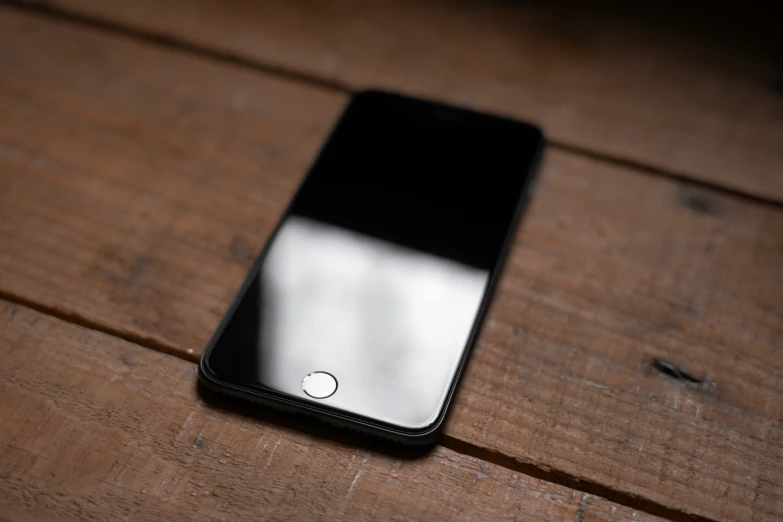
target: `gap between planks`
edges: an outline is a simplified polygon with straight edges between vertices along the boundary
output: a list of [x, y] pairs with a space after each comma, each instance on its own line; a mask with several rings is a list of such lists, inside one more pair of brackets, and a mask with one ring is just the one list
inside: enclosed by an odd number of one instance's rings
[[[678, 522], [713, 522], [711, 518], [683, 513], [642, 497], [626, 494], [598, 484], [581, 480], [571, 475], [555, 470], [522, 463], [504, 454], [486, 449], [447, 435], [442, 435], [437, 444], [460, 454], [485, 461], [540, 480], [557, 484], [603, 498], [620, 505], [655, 516]], [[78, 314], [41, 304], [16, 294], [0, 290], [0, 299], [28, 308], [42, 314], [91, 330], [106, 334], [154, 351], [160, 352], [196, 364], [200, 358], [194, 355], [189, 356], [164, 343], [150, 338], [107, 326], [88, 319]]]
[[[217, 50], [209, 47], [177, 39], [166, 35], [87, 15], [73, 13], [45, 2], [37, 3], [24, 2], [20, 0], [0, 0], [0, 6], [21, 10], [64, 22], [88, 27], [113, 34], [118, 34], [171, 50], [276, 76], [308, 85], [342, 93], [350, 93], [356, 90], [347, 84], [301, 72], [285, 67], [262, 63], [231, 52]], [[775, 208], [783, 208], [783, 201], [751, 194], [712, 182], [693, 179], [686, 174], [657, 168], [634, 160], [598, 152], [547, 138], [547, 146], [556, 149], [610, 164], [630, 168], [649, 175], [662, 177], [697, 187], [701, 187], [739, 198], [743, 200]]]

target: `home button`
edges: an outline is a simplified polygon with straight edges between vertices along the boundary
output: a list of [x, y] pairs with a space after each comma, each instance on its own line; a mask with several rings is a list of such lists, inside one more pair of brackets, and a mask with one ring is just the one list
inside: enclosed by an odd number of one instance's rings
[[302, 382], [302, 386], [305, 393], [310, 396], [317, 399], [324, 399], [334, 394], [338, 386], [337, 380], [331, 374], [320, 371], [309, 373]]

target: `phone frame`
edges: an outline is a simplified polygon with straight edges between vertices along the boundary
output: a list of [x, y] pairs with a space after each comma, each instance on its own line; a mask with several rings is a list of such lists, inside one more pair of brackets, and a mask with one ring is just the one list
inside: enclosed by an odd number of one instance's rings
[[[503, 117], [416, 98], [412, 98], [380, 90], [363, 90], [353, 94], [323, 144], [260, 253], [255, 260], [240, 288], [207, 345], [199, 361], [198, 370], [200, 381], [208, 388], [216, 392], [247, 400], [285, 412], [305, 414], [332, 425], [357, 430], [367, 434], [407, 445], [427, 445], [435, 442], [445, 421], [450, 406], [480, 332], [499, 278], [523, 213], [530, 198], [545, 144], [544, 135], [537, 126]], [[442, 406], [434, 422], [425, 428], [412, 430], [393, 425], [371, 418], [348, 412], [273, 390], [250, 387], [229, 382], [222, 379], [209, 367], [209, 357], [251, 284], [261, 268], [271, 246], [285, 220], [290, 216], [293, 203], [339, 127], [343, 121], [350, 107], [359, 97], [392, 97], [398, 100], [419, 105], [436, 116], [450, 119], [481, 118], [491, 117], [527, 126], [539, 141], [526, 176], [526, 183], [521, 191], [498, 258], [490, 273], [487, 286], [476, 314], [467, 340]]]

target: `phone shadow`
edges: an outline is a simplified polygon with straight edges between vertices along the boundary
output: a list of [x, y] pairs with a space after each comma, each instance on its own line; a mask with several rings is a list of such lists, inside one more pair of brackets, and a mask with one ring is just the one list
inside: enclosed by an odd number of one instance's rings
[[343, 427], [335, 426], [311, 417], [301, 414], [283, 412], [267, 406], [238, 399], [213, 391], [199, 381], [195, 384], [197, 393], [207, 407], [220, 414], [239, 417], [286, 431], [293, 436], [303, 435], [322, 440], [347, 448], [357, 448], [401, 460], [414, 460], [426, 457], [433, 451], [437, 443], [421, 446], [407, 446], [400, 443], [356, 431]]

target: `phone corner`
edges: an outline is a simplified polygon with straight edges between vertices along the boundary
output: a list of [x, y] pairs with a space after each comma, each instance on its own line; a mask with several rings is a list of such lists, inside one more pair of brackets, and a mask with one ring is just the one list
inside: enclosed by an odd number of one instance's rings
[[543, 129], [540, 125], [536, 124], [530, 124], [535, 134], [536, 139], [539, 141], [541, 149], [548, 143], [547, 137]]
[[439, 423], [436, 427], [428, 430], [424, 433], [410, 437], [410, 442], [408, 443], [412, 446], [421, 447], [431, 446], [435, 445], [440, 438], [443, 428], [443, 423]]
[[530, 139], [538, 144], [538, 149], [543, 149], [547, 143], [547, 137], [541, 125], [535, 122], [522, 122], [527, 128], [530, 134]]
[[213, 389], [219, 386], [219, 381], [214, 373], [209, 366], [208, 362], [209, 348], [203, 352], [198, 361], [197, 368], [198, 380], [200, 382], [208, 387]]
[[444, 405], [441, 409], [439, 414], [433, 422], [419, 429], [410, 430], [401, 437], [406, 438], [406, 444], [413, 446], [423, 446], [434, 445], [439, 439], [445, 425], [447, 414], [449, 409], [448, 405]]

